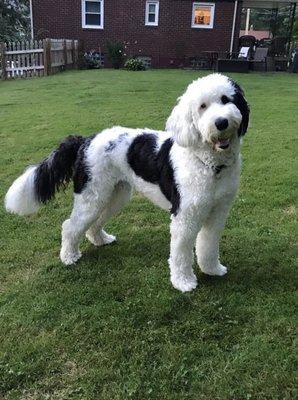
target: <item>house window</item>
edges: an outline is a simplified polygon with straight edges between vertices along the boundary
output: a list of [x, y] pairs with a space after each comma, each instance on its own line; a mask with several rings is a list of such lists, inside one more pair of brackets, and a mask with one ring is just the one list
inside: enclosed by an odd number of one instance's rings
[[196, 28], [213, 29], [214, 19], [215, 4], [213, 3], [208, 3], [195, 2], [193, 3], [192, 22], [192, 28]]
[[159, 1], [151, 1], [147, 0], [146, 3], [146, 4], [145, 25], [152, 26], [158, 26], [159, 14]]
[[82, 0], [82, 27], [84, 28], [99, 29], [103, 29], [104, 9], [104, 0]]

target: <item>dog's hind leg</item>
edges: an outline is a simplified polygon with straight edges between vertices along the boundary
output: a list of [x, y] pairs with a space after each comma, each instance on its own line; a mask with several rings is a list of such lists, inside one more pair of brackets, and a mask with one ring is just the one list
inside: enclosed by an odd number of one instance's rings
[[107, 221], [113, 216], [119, 212], [129, 201], [131, 197], [132, 189], [128, 182], [120, 181], [115, 187], [110, 198], [107, 203], [96, 222], [92, 224], [86, 233], [86, 236], [89, 241], [96, 246], [100, 246], [112, 243], [116, 240], [115, 236], [107, 234], [102, 228]]
[[98, 193], [94, 193], [91, 189], [80, 194], [75, 194], [74, 201], [74, 206], [70, 218], [65, 221], [62, 225], [62, 244], [60, 254], [61, 261], [65, 264], [68, 265], [74, 264], [81, 256], [79, 249], [79, 244], [83, 235], [97, 219], [103, 209], [105, 208], [113, 190], [113, 186], [106, 188], [104, 195], [101, 193], [100, 198]]

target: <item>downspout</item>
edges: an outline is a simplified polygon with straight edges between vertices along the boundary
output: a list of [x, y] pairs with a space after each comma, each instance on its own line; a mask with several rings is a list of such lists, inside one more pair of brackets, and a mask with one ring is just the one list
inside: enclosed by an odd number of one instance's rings
[[234, 10], [233, 21], [231, 37], [230, 48], [230, 53], [234, 52], [233, 51], [234, 39], [235, 32], [235, 28], [237, 15], [238, 4], [238, 1], [237, 0], [235, 1]]
[[31, 35], [31, 39], [34, 40], [34, 33], [33, 18], [33, 7], [32, 0], [30, 0], [30, 6], [29, 4], [30, 10], [30, 19]]
[[249, 34], [250, 26], [250, 8], [247, 8], [246, 20], [245, 31], [245, 35], [248, 35]]

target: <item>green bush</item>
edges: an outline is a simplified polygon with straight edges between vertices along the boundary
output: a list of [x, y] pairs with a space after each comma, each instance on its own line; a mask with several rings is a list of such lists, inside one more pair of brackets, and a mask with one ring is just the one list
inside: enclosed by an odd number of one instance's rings
[[124, 48], [122, 43], [120, 42], [111, 43], [113, 42], [107, 42], [107, 44], [108, 58], [111, 63], [113, 67], [113, 68], [118, 69], [123, 65], [124, 59]]
[[87, 68], [92, 69], [97, 69], [101, 68], [102, 64], [102, 60], [101, 56], [99, 52], [95, 52], [91, 51], [90, 52], [86, 52], [84, 55], [84, 63]]
[[139, 71], [144, 70], [146, 69], [144, 64], [141, 60], [134, 58], [132, 58], [127, 60], [124, 66], [127, 70], [135, 71]]

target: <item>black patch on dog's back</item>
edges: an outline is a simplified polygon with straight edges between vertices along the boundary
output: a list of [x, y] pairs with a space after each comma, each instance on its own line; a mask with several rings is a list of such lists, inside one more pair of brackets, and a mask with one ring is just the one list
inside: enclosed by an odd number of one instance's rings
[[110, 153], [114, 150], [115, 150], [118, 145], [121, 144], [128, 135], [129, 134], [125, 132], [125, 133], [120, 134], [117, 139], [109, 141], [107, 145], [106, 145], [104, 150], [105, 150], [106, 153]]
[[174, 177], [173, 169], [170, 158], [170, 153], [173, 143], [172, 139], [167, 139], [162, 145], [158, 151], [157, 146], [157, 136], [153, 134], [145, 133], [134, 139], [128, 150], [127, 159], [130, 166], [138, 177], [139, 176], [146, 181], [154, 184], [158, 184], [163, 194], [172, 205], [171, 211], [175, 216], [178, 211], [180, 203], [180, 197]]
[[250, 109], [248, 104], [245, 99], [244, 94], [244, 92], [240, 86], [236, 82], [231, 79], [229, 79], [229, 80], [235, 89], [235, 93], [233, 96], [232, 102], [234, 103], [241, 113], [242, 117], [242, 121], [240, 127], [238, 131], [238, 135], [242, 137], [246, 133], [248, 128], [249, 118]]
[[86, 163], [86, 151], [90, 145], [91, 141], [94, 139], [95, 135], [91, 135], [93, 136], [88, 137], [82, 145], [79, 150], [77, 156], [74, 169], [73, 181], [74, 187], [74, 193], [79, 194], [82, 192], [90, 177], [89, 169]]

